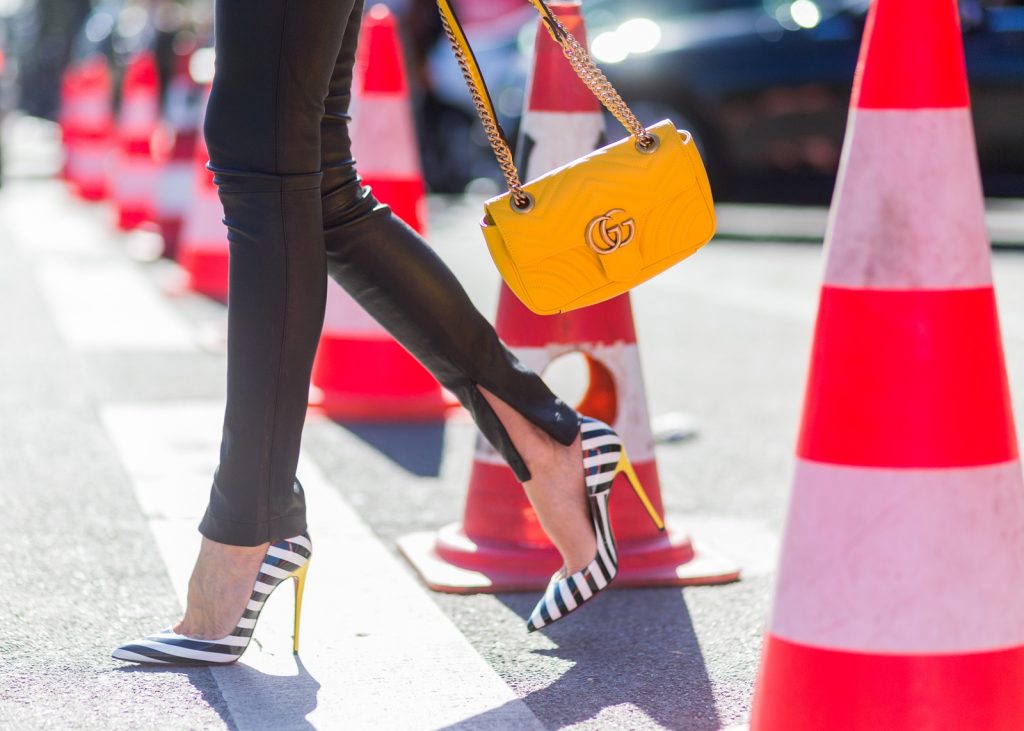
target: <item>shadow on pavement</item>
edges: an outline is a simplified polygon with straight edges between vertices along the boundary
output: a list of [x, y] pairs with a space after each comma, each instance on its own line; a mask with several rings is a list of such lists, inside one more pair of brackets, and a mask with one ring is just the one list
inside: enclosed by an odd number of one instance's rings
[[[201, 666], [190, 667], [174, 666], [165, 667], [137, 665], [118, 668], [116, 672], [131, 673], [183, 674], [200, 694], [202, 698], [220, 717], [230, 731], [244, 731], [268, 728], [315, 729], [306, 719], [317, 707], [317, 698], [321, 685], [307, 670], [299, 658], [295, 656], [296, 674], [288, 676], [264, 673], [243, 663], [217, 667]], [[234, 701], [229, 708], [227, 697]]]
[[375, 423], [365, 422], [335, 422], [399, 466], [419, 477], [439, 477], [444, 447], [445, 421], [440, 421], [414, 423], [400, 422]]
[[[629, 704], [664, 728], [692, 731], [718, 731], [721, 726], [707, 669], [681, 589], [631, 589], [613, 590], [542, 632], [557, 648], [533, 650], [533, 654], [572, 662], [572, 667], [548, 686], [531, 692], [521, 698], [546, 728], [561, 728], [597, 718], [605, 708]], [[497, 597], [525, 621], [538, 597], [510, 593]], [[453, 729], [491, 728], [488, 721], [504, 712], [499, 708], [449, 727]]]

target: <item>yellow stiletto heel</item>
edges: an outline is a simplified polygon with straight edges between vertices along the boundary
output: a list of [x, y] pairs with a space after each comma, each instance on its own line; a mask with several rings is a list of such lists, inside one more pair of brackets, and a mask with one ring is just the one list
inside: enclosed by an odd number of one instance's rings
[[300, 623], [303, 595], [309, 563], [308, 560], [301, 568], [292, 575], [295, 587], [294, 592], [294, 622], [293, 645], [293, 654], [297, 654], [299, 649]]
[[624, 474], [658, 530], [665, 531], [665, 525], [663, 519], [657, 512], [643, 488], [637, 475], [623, 448], [616, 470]]

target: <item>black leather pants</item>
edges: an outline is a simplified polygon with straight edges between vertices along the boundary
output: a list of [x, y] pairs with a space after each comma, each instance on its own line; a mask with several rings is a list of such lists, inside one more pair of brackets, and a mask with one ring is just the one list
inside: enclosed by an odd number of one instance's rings
[[200, 531], [211, 540], [236, 545], [254, 545], [298, 534], [305, 529], [305, 500], [295, 476], [312, 363], [323, 321], [328, 273], [446, 386], [472, 414], [481, 430], [524, 482], [531, 476], [497, 417], [477, 388], [482, 385], [564, 445], [577, 435], [579, 417], [501, 344], [491, 326], [475, 309], [456, 279], [426, 243], [361, 186], [350, 152], [348, 113], [353, 63], [363, 0], [216, 0], [216, 71], [205, 124], [206, 138], [229, 233], [231, 263], [228, 314], [228, 390], [220, 462]]

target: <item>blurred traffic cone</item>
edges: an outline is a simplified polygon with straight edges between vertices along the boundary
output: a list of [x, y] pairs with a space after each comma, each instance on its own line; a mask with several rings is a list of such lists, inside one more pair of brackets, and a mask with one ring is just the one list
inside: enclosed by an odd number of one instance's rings
[[[453, 592], [503, 591], [543, 589], [562, 560], [546, 536], [517, 479], [494, 449], [481, 438], [474, 459], [463, 522], [445, 527], [438, 533], [419, 533], [402, 538], [398, 544], [432, 589]], [[663, 513], [659, 479], [629, 295], [563, 315], [543, 317], [532, 314], [502, 285], [496, 327], [498, 334], [525, 364], [540, 373], [559, 357], [572, 353], [584, 353], [590, 377], [589, 388], [577, 410], [610, 423], [622, 436], [638, 476], [659, 512]], [[520, 165], [526, 180], [592, 151], [603, 140], [604, 126], [600, 106], [589, 90], [579, 81], [544, 28], [538, 27], [535, 60], [519, 146], [523, 159]], [[621, 563], [617, 586], [642, 586], [717, 583], [737, 579], [739, 571], [734, 564], [701, 550], [698, 554], [687, 534], [676, 531], [658, 532], [637, 500], [622, 487], [612, 492], [611, 515]], [[551, 4], [563, 23], [585, 44], [585, 32], [578, 4]]]
[[[74, 121], [78, 110], [76, 106], [80, 74], [77, 65], [71, 63], [65, 69], [61, 76], [59, 88], [59, 106], [56, 120], [60, 131], [63, 157], [59, 175], [60, 179], [70, 182], [73, 176], [75, 150], [75, 128]], [[0, 50], [0, 72], [2, 72], [2, 50]]]
[[157, 173], [152, 157], [151, 141], [159, 123], [159, 84], [156, 60], [152, 52], [147, 50], [138, 53], [129, 61], [124, 73], [120, 110], [117, 122], [117, 148], [111, 173], [110, 188], [117, 211], [117, 226], [123, 230], [129, 230], [155, 218], [153, 203], [155, 197]]
[[164, 242], [163, 256], [175, 259], [184, 217], [195, 189], [195, 156], [204, 89], [191, 78], [188, 67], [190, 55], [180, 55], [175, 58], [175, 71], [168, 85], [162, 118], [154, 144], [154, 159], [158, 169], [158, 177], [154, 203], [156, 222]]
[[[229, 276], [229, 245], [226, 228], [223, 222], [223, 210], [213, 179], [213, 173], [206, 168], [209, 156], [203, 134], [196, 134], [193, 161], [194, 179], [191, 198], [183, 220], [180, 239], [178, 243], [177, 260], [187, 276], [186, 286], [192, 290], [223, 302], [227, 300]], [[208, 85], [202, 93], [199, 118], [203, 118], [210, 91]]]
[[1024, 493], [997, 316], [956, 1], [952, 0], [876, 0], [868, 17], [827, 243], [825, 283], [822, 288], [792, 495], [775, 595], [752, 711], [752, 729], [1020, 729], [1024, 719]]
[[378, 4], [370, 8], [363, 19], [357, 53], [351, 110], [352, 116], [350, 127], [353, 151], [364, 185], [372, 188], [376, 198], [389, 206], [397, 216], [422, 234], [426, 228], [426, 195], [406, 75], [406, 68], [395, 18], [386, 5]]
[[97, 53], [69, 67], [62, 82], [62, 104], [60, 119], [65, 153], [64, 176], [79, 196], [87, 200], [101, 200], [107, 193], [107, 181], [111, 155], [114, 126], [112, 107], [112, 90], [110, 72], [106, 58]]
[[[435, 378], [334, 282], [330, 281], [323, 329], [311, 377], [310, 404], [334, 419], [351, 421], [440, 419], [450, 406]], [[374, 196], [420, 233], [425, 233], [425, 195], [402, 55], [395, 20], [385, 5], [371, 7], [363, 20], [357, 56], [350, 131], [354, 157], [358, 163], [363, 184], [373, 189]]]

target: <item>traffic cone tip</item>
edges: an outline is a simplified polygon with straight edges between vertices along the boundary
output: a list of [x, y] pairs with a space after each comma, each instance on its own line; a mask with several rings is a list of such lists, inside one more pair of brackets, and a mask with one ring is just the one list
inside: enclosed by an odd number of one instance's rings
[[970, 106], [957, 0], [874, 0], [868, 14], [851, 103], [853, 108], [870, 109], [966, 108]]

